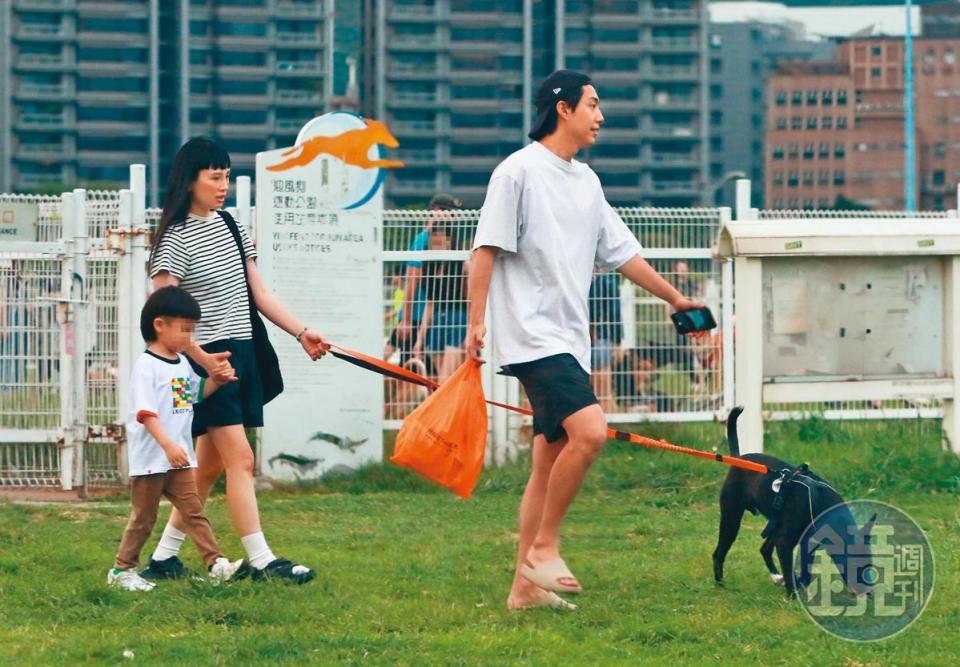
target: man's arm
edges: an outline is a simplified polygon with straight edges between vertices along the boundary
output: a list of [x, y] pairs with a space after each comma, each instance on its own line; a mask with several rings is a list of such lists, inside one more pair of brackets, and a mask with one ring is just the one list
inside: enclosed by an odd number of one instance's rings
[[485, 313], [494, 262], [499, 250], [496, 246], [481, 246], [473, 251], [468, 278], [468, 296], [469, 302], [467, 338], [465, 342], [468, 358], [479, 358], [480, 350], [484, 345], [483, 340], [486, 334], [485, 319]]
[[700, 305], [683, 295], [661, 276], [656, 271], [642, 256], [636, 255], [617, 270], [629, 280], [668, 303], [674, 311], [679, 312], [700, 307]]

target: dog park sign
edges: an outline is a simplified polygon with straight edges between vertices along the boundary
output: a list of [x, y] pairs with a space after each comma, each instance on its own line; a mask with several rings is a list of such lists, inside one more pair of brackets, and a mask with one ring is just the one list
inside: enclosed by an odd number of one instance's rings
[[[341, 111], [314, 118], [302, 128], [293, 147], [258, 153], [256, 161], [256, 232], [260, 267], [266, 282], [298, 318], [333, 342], [375, 354], [382, 346], [382, 184], [386, 168], [403, 166], [401, 162], [381, 159], [381, 146], [395, 147], [397, 143], [383, 123]], [[272, 335], [287, 388], [279, 398], [266, 406], [260, 456], [263, 474], [280, 480], [315, 479], [328, 472], [352, 469], [382, 457], [383, 379], [329, 358], [312, 363], [292, 337]]]

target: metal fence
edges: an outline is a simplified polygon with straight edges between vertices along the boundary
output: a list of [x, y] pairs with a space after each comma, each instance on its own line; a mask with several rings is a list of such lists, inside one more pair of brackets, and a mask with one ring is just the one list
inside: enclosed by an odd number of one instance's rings
[[[590, 292], [593, 386], [611, 422], [714, 420], [733, 400], [731, 388], [724, 400], [723, 325], [714, 335], [694, 340], [677, 336], [669, 319], [667, 306], [613, 273], [597, 273]], [[465, 358], [462, 342], [466, 332], [467, 299], [465, 290], [469, 251], [480, 211], [392, 211], [384, 212], [384, 357], [441, 381]], [[647, 260], [684, 294], [707, 303], [720, 316], [724, 267], [711, 257], [711, 247], [726, 212], [719, 209], [676, 209], [624, 208], [617, 211], [644, 246]], [[422, 389], [389, 382], [384, 386], [387, 424], [394, 428], [425, 396]], [[488, 389], [499, 400], [513, 402], [525, 400], [515, 379], [495, 376], [486, 366]], [[524, 418], [498, 411], [494, 412], [494, 440], [516, 443]]]
[[[124, 452], [121, 425], [130, 364], [138, 348], [136, 324], [145, 295], [146, 232], [155, 228], [161, 210], [146, 208], [142, 169], [133, 168], [131, 191], [69, 193], [59, 197], [0, 195], [0, 202], [37, 203], [39, 214], [36, 242], [0, 244], [0, 486], [101, 486], [123, 484]], [[665, 305], [613, 273], [597, 273], [590, 292], [593, 386], [611, 422], [670, 421], [707, 421], [722, 418], [733, 403], [733, 264], [712, 258], [711, 247], [730, 211], [726, 209], [621, 208], [618, 212], [643, 245], [647, 260], [682, 293], [710, 305], [721, 326], [712, 335], [692, 340], [676, 336]], [[479, 211], [389, 211], [384, 212], [382, 352], [384, 357], [442, 381], [464, 358], [469, 257]], [[846, 402], [771, 406], [770, 418], [790, 419], [815, 413], [836, 419], [935, 417], [941, 414], [936, 403], [898, 402]], [[512, 457], [529, 432], [528, 420], [497, 409], [491, 413], [493, 457], [497, 463]], [[384, 384], [386, 428], [396, 428], [426, 395], [424, 389], [387, 380]], [[802, 218], [899, 218], [905, 214], [892, 212], [751, 211], [753, 219]], [[503, 402], [521, 404], [525, 401], [516, 379], [502, 377], [487, 363], [484, 380], [488, 395]], [[248, 200], [249, 182], [244, 182], [236, 216], [242, 221], [254, 220]], [[957, 216], [955, 211], [915, 214], [910, 217], [939, 218]]]
[[[124, 385], [120, 322], [131, 317], [127, 305], [131, 288], [119, 265], [130, 261], [129, 244], [110, 245], [107, 231], [131, 226], [132, 192], [75, 191], [58, 197], [23, 195], [0, 195], [0, 204], [37, 204], [38, 218], [33, 240], [0, 243], [0, 486], [70, 488], [121, 484], [126, 476], [122, 472], [122, 429], [118, 429]], [[142, 176], [142, 169], [132, 169], [134, 176]], [[126, 196], [126, 214], [120, 207]]]

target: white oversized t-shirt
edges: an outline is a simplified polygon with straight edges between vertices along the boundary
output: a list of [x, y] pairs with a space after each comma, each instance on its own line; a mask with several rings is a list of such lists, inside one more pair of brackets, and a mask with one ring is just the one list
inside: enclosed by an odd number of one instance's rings
[[131, 375], [129, 409], [126, 425], [130, 477], [167, 472], [171, 467], [165, 453], [160, 445], [147, 430], [141, 421], [147, 416], [155, 416], [171, 439], [187, 453], [191, 467], [197, 466], [191, 435], [193, 405], [202, 399], [202, 387], [201, 380], [184, 355], [178, 355], [177, 360], [167, 359], [147, 350], [136, 361]]
[[489, 294], [494, 361], [496, 367], [533, 361], [561, 353], [571, 353], [586, 372], [590, 372], [590, 352], [588, 296], [594, 269], [616, 270], [642, 251], [641, 245], [613, 208], [607, 203], [597, 174], [587, 165], [575, 160], [567, 161], [535, 141], [506, 158], [492, 174], [472, 247], [493, 246], [500, 249], [494, 264]]

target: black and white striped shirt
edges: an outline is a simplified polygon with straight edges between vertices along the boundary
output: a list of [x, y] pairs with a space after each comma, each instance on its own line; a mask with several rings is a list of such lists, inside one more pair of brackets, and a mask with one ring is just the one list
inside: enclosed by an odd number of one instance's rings
[[[214, 212], [207, 219], [190, 214], [184, 222], [171, 224], [155, 251], [150, 273], [151, 278], [165, 271], [179, 279], [180, 285], [196, 299], [201, 307], [202, 317], [195, 331], [196, 340], [202, 344], [225, 339], [252, 339], [252, 334], [246, 285], [237, 247], [229, 228], [218, 213]], [[256, 259], [257, 253], [245, 230], [238, 224], [246, 259]]]

